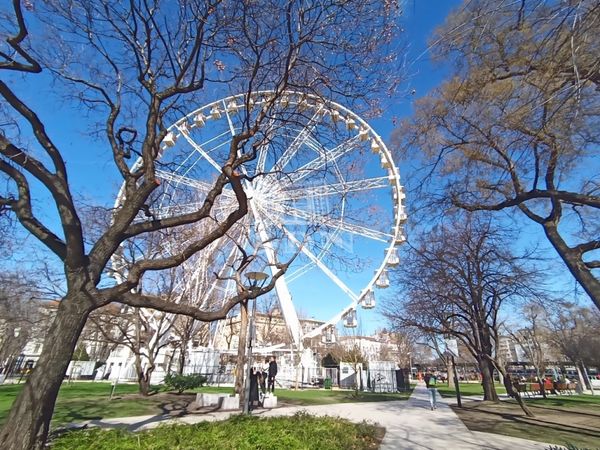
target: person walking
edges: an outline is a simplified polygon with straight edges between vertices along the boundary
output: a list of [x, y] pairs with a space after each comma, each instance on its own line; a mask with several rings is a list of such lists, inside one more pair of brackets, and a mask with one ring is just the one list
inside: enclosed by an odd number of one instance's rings
[[275, 378], [277, 374], [278, 369], [276, 361], [274, 356], [271, 356], [268, 369], [268, 384], [267, 388], [268, 392], [273, 393], [274, 393], [275, 383]]
[[437, 409], [436, 394], [436, 390], [437, 378], [436, 374], [432, 373], [428, 371], [424, 378], [425, 383], [429, 393], [429, 397], [431, 408], [431, 410]]

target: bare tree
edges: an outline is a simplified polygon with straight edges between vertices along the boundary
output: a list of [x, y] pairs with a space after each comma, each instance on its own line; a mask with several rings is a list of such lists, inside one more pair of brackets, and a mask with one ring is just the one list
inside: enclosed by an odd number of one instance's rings
[[488, 220], [471, 216], [460, 216], [444, 226], [423, 235], [417, 245], [412, 245], [402, 267], [395, 275], [403, 296], [386, 304], [386, 314], [389, 320], [398, 327], [412, 327], [424, 333], [442, 336], [453, 336], [463, 344], [477, 361], [482, 375], [485, 400], [498, 401], [493, 378], [494, 369], [505, 372], [496, 360], [494, 350], [498, 342], [501, 319], [500, 312], [506, 303], [519, 301], [532, 295], [535, 273], [526, 267], [526, 259], [512, 253], [506, 235]]
[[417, 337], [413, 329], [408, 328], [403, 330], [398, 329], [393, 331], [389, 331], [385, 329], [381, 330], [378, 334], [379, 338], [384, 340], [387, 345], [381, 349], [383, 354], [388, 355], [388, 358], [384, 358], [382, 353], [380, 358], [382, 361], [387, 360], [394, 360], [398, 363], [399, 367], [411, 369], [412, 358], [415, 351], [415, 345]]
[[591, 389], [592, 387], [587, 376], [585, 376], [584, 364], [594, 364], [600, 361], [600, 339], [597, 334], [600, 326], [600, 315], [598, 311], [576, 305], [572, 303], [565, 302], [557, 306], [549, 315], [545, 325], [550, 330], [549, 339], [562, 355], [575, 365], [581, 383]]
[[[12, 10], [3, 5], [0, 27], [5, 35], [0, 52], [0, 71], [20, 75], [0, 82], [0, 94], [4, 101], [2, 122], [8, 124], [0, 135], [0, 172], [9, 180], [0, 193], [0, 209], [16, 218], [21, 226], [53, 253], [63, 268], [65, 292], [39, 362], [12, 408], [0, 435], [0, 447], [8, 449], [41, 449], [44, 445], [58, 390], [80, 334], [90, 312], [112, 302], [190, 316], [201, 321], [221, 320], [234, 305], [270, 291], [290, 262], [279, 262], [271, 281], [262, 288], [249, 289], [238, 279], [239, 288], [221, 305], [203, 309], [193, 305], [167, 301], [154, 293], [139, 291], [138, 284], [153, 273], [179, 266], [227, 234], [248, 211], [248, 198], [244, 188], [244, 164], [249, 164], [269, 138], [268, 124], [283, 93], [289, 89], [345, 102], [363, 110], [377, 111], [376, 95], [396, 88], [401, 61], [396, 58], [398, 6], [393, 2], [372, 0], [307, 2], [265, 0], [260, 2], [183, 0], [175, 3], [166, 1], [52, 0], [33, 3], [12, 0]], [[230, 89], [247, 94], [243, 128], [232, 138], [218, 173], [197, 208], [163, 217], [153, 214], [152, 206], [161, 190], [157, 170], [163, 141], [169, 136], [165, 124], [172, 123], [191, 105]], [[34, 86], [55, 86], [62, 101], [80, 110], [95, 134], [86, 145], [106, 147], [123, 184], [121, 201], [112, 212], [112, 220], [89, 245], [69, 181], [66, 154], [54, 137], [57, 133], [38, 115], [36, 99], [26, 99]], [[122, 244], [144, 235], [166, 233], [204, 221], [208, 229], [171, 254], [131, 261], [119, 280], [107, 278], [110, 261], [123, 249]], [[54, 209], [60, 222], [58, 229], [45, 221], [33, 205], [40, 186], [48, 196], [39, 195]], [[217, 217], [215, 210], [225, 188], [231, 190], [234, 207], [226, 215]], [[259, 108], [251, 108], [251, 94], [258, 90], [272, 91]], [[238, 274], [250, 261], [244, 260], [237, 263]], [[129, 165], [129, 157], [139, 157], [137, 164]]]
[[17, 273], [6, 273], [0, 275], [0, 369], [4, 375], [13, 369], [17, 358], [27, 343], [33, 340], [43, 342], [46, 331], [47, 333], [48, 317], [44, 310], [44, 302], [40, 299], [35, 297], [39, 294], [35, 284], [30, 280]]
[[87, 326], [89, 331], [101, 336], [99, 340], [111, 344], [113, 348], [123, 346], [130, 350], [134, 357], [134, 366], [136, 371], [139, 390], [142, 395], [148, 395], [150, 391], [150, 381], [152, 374], [156, 368], [156, 360], [161, 350], [169, 344], [168, 339], [173, 323], [168, 314], [153, 310], [140, 308], [132, 308], [120, 310], [109, 305], [104, 308], [96, 310], [90, 314]]
[[170, 344], [177, 355], [177, 372], [182, 375], [188, 359], [188, 350], [191, 345], [196, 347], [196, 343], [203, 346], [207, 346], [210, 333], [209, 324], [195, 320], [193, 317], [179, 315], [175, 317], [171, 332], [171, 337]]
[[598, 275], [600, 192], [597, 150], [600, 139], [600, 86], [597, 30], [600, 24], [600, 6], [596, 0], [535, 1], [497, 2], [474, 1], [450, 16], [436, 37], [436, 55], [452, 62], [453, 68], [444, 84], [416, 103], [415, 114], [398, 129], [395, 136], [398, 147], [414, 161], [416, 153], [423, 157], [419, 179], [430, 183], [414, 183], [431, 190], [427, 200], [437, 209], [442, 205], [452, 205], [468, 210], [515, 211], [519, 217], [537, 224], [570, 272], [596, 305], [600, 309], [600, 283]]
[[257, 341], [264, 345], [272, 345], [282, 343], [291, 344], [291, 338], [285, 326], [285, 323], [277, 302], [277, 298], [273, 296], [264, 296], [258, 304], [257, 308], [256, 329]]
[[519, 324], [516, 331], [508, 331], [510, 337], [512, 337], [522, 350], [524, 354], [535, 368], [542, 395], [546, 399], [546, 393], [544, 380], [548, 358], [548, 340], [549, 331], [544, 325], [544, 321], [546, 313], [543, 307], [534, 303], [523, 306], [522, 315], [523, 322]]

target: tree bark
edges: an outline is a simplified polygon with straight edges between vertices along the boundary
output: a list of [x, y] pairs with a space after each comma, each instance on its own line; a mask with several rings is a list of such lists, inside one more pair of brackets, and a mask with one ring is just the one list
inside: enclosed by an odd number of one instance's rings
[[154, 368], [154, 364], [151, 360], [149, 364], [145, 369], [142, 364], [142, 360], [140, 355], [136, 353], [136, 363], [135, 363], [137, 375], [139, 392], [141, 395], [148, 396], [150, 392], [150, 381]]
[[141, 395], [148, 396], [150, 393], [150, 386], [151, 386], [150, 382], [152, 373], [154, 368], [152, 367], [148, 368], [145, 370], [141, 371], [138, 375], [139, 392]]
[[179, 375], [183, 375], [184, 370], [186, 361], [186, 353], [187, 343], [186, 343], [184, 348], [183, 343], [182, 344], [179, 350], [178, 361], [178, 373]]
[[21, 392], [16, 399], [11, 409], [8, 417], [0, 433], [0, 447], [4, 450], [42, 450], [47, 437], [52, 416], [57, 396], [82, 329], [92, 308], [84, 305], [89, 305], [88, 298], [65, 297], [60, 303], [56, 316], [45, 339], [43, 350], [35, 368], [30, 375]]
[[482, 385], [484, 393], [484, 400], [487, 401], [499, 402], [499, 400], [495, 388], [493, 376], [493, 365], [489, 362], [487, 358], [484, 357], [478, 360], [482, 376]]
[[590, 269], [585, 266], [581, 254], [569, 247], [559, 234], [556, 224], [550, 222], [543, 224], [544, 231], [548, 239], [567, 266], [572, 275], [579, 283], [594, 303], [596, 307], [600, 310], [600, 281], [595, 277]]

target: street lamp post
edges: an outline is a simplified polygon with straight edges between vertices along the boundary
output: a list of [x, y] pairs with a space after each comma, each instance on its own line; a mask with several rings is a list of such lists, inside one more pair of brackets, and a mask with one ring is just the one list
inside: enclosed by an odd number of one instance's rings
[[[248, 325], [248, 340], [246, 362], [247, 362], [246, 375], [244, 382], [244, 389], [245, 395], [244, 394], [243, 414], [250, 414], [250, 380], [252, 364], [252, 344], [255, 332], [256, 299], [254, 299], [251, 316]], [[265, 283], [268, 277], [268, 275], [262, 272], [249, 272], [245, 274], [250, 284], [250, 289], [261, 288]]]

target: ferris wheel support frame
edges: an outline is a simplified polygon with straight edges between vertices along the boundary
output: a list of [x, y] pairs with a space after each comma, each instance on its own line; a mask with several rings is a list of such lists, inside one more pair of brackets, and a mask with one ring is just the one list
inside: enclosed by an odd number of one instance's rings
[[[302, 329], [295, 307], [294, 307], [291, 294], [285, 281], [285, 275], [281, 275], [275, 282], [275, 288], [283, 316], [294, 345], [298, 349], [303, 349], [303, 342]], [[276, 266], [278, 263], [275, 252], [263, 221], [259, 215], [250, 194], [248, 198], [249, 207], [256, 221], [257, 231], [262, 242], [262, 246], [265, 252], [272, 276], [279, 272]]]

